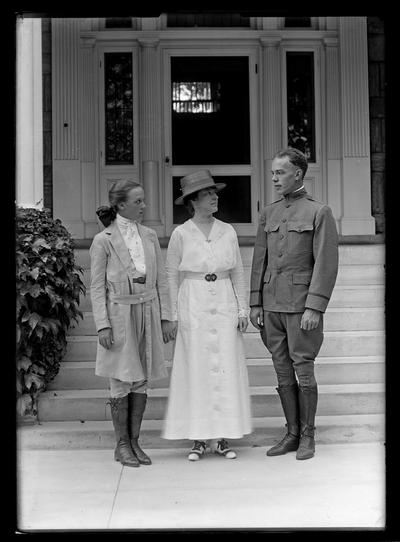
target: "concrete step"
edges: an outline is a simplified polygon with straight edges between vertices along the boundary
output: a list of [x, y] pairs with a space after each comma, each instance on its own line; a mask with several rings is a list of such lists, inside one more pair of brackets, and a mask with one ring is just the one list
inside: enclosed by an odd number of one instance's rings
[[[384, 272], [384, 266], [381, 264], [353, 264], [349, 265], [340, 265], [338, 271], [336, 282], [336, 285], [341, 285], [352, 284], [356, 285], [367, 284], [383, 284], [385, 275]], [[85, 269], [81, 278], [87, 288], [90, 286], [90, 269]], [[250, 285], [251, 268], [247, 267], [244, 267], [245, 283], [249, 291]]]
[[[383, 356], [368, 356], [364, 357], [323, 357], [317, 358], [315, 366], [316, 377], [319, 384], [381, 383], [385, 381], [385, 368]], [[64, 361], [61, 364], [59, 373], [48, 386], [47, 390], [96, 389], [108, 389], [108, 379], [95, 375], [95, 361], [76, 361], [68, 362]], [[250, 386], [276, 386], [276, 376], [271, 359], [263, 359], [246, 359]], [[166, 379], [161, 379], [155, 383], [155, 387], [164, 388], [169, 386], [169, 375]], [[166, 362], [167, 368], [170, 376], [172, 362]]]
[[[363, 245], [339, 245], [339, 265], [364, 264], [384, 264], [385, 260], [385, 245], [381, 244], [369, 245], [361, 244]], [[75, 260], [78, 265], [86, 269], [90, 269], [90, 257], [88, 249], [75, 249]], [[253, 246], [241, 246], [240, 248], [243, 264], [246, 267], [251, 267], [253, 252]], [[162, 253], [165, 259], [166, 249], [162, 248]]]
[[[378, 307], [371, 307], [331, 308], [329, 307], [327, 311], [324, 315], [324, 329], [327, 331], [333, 331], [344, 330], [348, 331], [355, 330], [384, 330], [384, 312], [382, 308]], [[96, 335], [95, 325], [92, 312], [83, 312], [83, 318], [75, 327], [71, 327], [68, 335], [75, 336]], [[248, 331], [257, 331], [250, 323]]]
[[[39, 424], [19, 427], [17, 433], [17, 448], [27, 450], [44, 449], [48, 450], [81, 449], [113, 449], [115, 445], [115, 438], [111, 421], [65, 421], [61, 422], [43, 422]], [[353, 442], [385, 442], [385, 420], [383, 414], [360, 414], [358, 415], [316, 416], [316, 444], [346, 443]], [[282, 416], [262, 417], [254, 419], [252, 433], [230, 443], [236, 447], [247, 446], [269, 447], [276, 443], [285, 433], [284, 425], [285, 421]], [[166, 440], [161, 437], [162, 425], [162, 420], [144, 420], [141, 429], [140, 442], [144, 449], [159, 448], [189, 448], [191, 443], [187, 440]]]
[[[370, 307], [384, 307], [384, 302], [385, 288], [383, 284], [356, 284], [336, 284], [331, 297], [329, 308], [343, 308]], [[92, 308], [89, 289], [88, 288], [86, 295], [81, 295], [79, 305], [79, 309], [84, 312], [91, 312]]]
[[[109, 392], [105, 389], [98, 390], [53, 390], [44, 392], [40, 395], [38, 403], [38, 421], [100, 421], [110, 419], [110, 407], [107, 403], [109, 398]], [[319, 385], [318, 411], [320, 415], [370, 414], [384, 413], [384, 384], [378, 383], [370, 384]], [[281, 416], [282, 409], [278, 395], [274, 386], [251, 386], [250, 391], [253, 417], [266, 417]], [[148, 391], [149, 398], [144, 418], [150, 420], [163, 419], [165, 411], [168, 388], [156, 388]]]
[[[384, 331], [379, 330], [377, 331], [328, 331], [324, 333], [324, 341], [320, 353], [320, 357], [328, 357], [335, 356], [339, 357], [356, 356], [375, 356], [383, 355], [385, 346], [384, 335]], [[64, 361], [95, 361], [97, 345], [97, 336], [69, 336], [67, 342], [67, 348]], [[270, 357], [258, 333], [254, 332], [246, 332], [243, 337], [244, 341], [246, 358], [261, 358]], [[171, 360], [173, 352], [173, 343], [170, 342], [165, 345], [164, 350], [165, 360]]]

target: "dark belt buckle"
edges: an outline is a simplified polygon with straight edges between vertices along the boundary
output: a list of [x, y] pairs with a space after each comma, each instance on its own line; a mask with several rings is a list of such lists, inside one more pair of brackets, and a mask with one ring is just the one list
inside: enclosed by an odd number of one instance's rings
[[211, 281], [215, 281], [217, 279], [217, 275], [214, 273], [210, 274], [206, 274], [205, 276], [205, 280], [209, 282]]
[[146, 281], [146, 277], [142, 276], [139, 277], [135, 278], [132, 279], [133, 284], [134, 283], [144, 284]]

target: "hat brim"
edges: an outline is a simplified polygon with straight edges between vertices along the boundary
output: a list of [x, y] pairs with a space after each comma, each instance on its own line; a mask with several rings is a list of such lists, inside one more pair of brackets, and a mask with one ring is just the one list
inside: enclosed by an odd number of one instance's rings
[[225, 183], [210, 183], [210, 185], [202, 187], [203, 188], [197, 189], [199, 188], [193, 189], [193, 190], [186, 193], [175, 200], [174, 203], [177, 205], [182, 205], [183, 203], [184, 198], [185, 198], [191, 194], [208, 188], [216, 188], [217, 193], [218, 192], [227, 186], [226, 185]]

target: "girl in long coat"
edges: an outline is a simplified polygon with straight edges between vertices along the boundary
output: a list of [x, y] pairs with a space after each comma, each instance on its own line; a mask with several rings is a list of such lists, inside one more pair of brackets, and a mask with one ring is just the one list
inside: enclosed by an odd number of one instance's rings
[[214, 218], [213, 214], [218, 210], [218, 191], [226, 186], [222, 183], [215, 183], [208, 169], [185, 176], [181, 181], [183, 195], [176, 200], [176, 204], [185, 203], [194, 216], [173, 231], [168, 245], [166, 268], [171, 294], [173, 314], [178, 323], [166, 417], [164, 421], [163, 437], [167, 439], [190, 439], [195, 441], [187, 459], [196, 461], [206, 452], [208, 439], [211, 450], [227, 458], [236, 458], [236, 452], [230, 449], [227, 438], [235, 439], [251, 432], [251, 419], [247, 369], [245, 359], [242, 334], [247, 328], [249, 311], [247, 303], [243, 269], [236, 232], [232, 226]]
[[103, 206], [96, 212], [106, 228], [95, 236], [90, 249], [91, 263], [91, 298], [98, 339], [95, 374], [109, 378], [111, 413], [116, 437], [115, 460], [132, 467], [151, 464], [151, 460], [138, 444], [140, 428], [147, 400], [147, 387], [155, 380], [166, 376], [163, 343], [169, 340], [172, 327], [169, 293], [158, 238], [154, 231], [140, 224], [145, 207], [143, 190], [140, 184], [130, 181], [119, 181], [112, 186], [109, 192], [110, 207]]

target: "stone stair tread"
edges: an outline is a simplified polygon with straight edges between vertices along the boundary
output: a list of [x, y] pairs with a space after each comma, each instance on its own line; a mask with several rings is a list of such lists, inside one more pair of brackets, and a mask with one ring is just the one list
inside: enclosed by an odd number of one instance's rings
[[[362, 384], [338, 384], [334, 385], [326, 384], [318, 386], [319, 394], [356, 393], [375, 393], [384, 391], [385, 387], [384, 383], [364, 383]], [[62, 399], [98, 399], [102, 398], [109, 399], [109, 389], [97, 389], [71, 390], [57, 390], [45, 391], [40, 396], [48, 399], [52, 397]], [[250, 395], [276, 395], [276, 386], [250, 386]], [[148, 390], [148, 397], [168, 397], [168, 388], [153, 388]]]
[[[351, 363], [355, 364], [368, 363], [384, 363], [385, 359], [384, 356], [340, 356], [336, 357], [328, 356], [321, 356], [316, 359], [315, 363], [334, 364], [342, 364]], [[95, 369], [95, 360], [83, 360], [81, 361], [62, 361], [61, 367], [70, 368], [91, 368]], [[269, 357], [264, 358], [246, 358], [247, 367], [254, 366], [261, 366], [272, 365], [272, 359]], [[172, 360], [166, 360], [165, 363], [166, 367], [172, 367]]]
[[[357, 337], [361, 335], [370, 337], [379, 336], [383, 336], [386, 332], [383, 330], [337, 330], [333, 331], [324, 331], [324, 337], [336, 337], [340, 336], [351, 337]], [[78, 335], [74, 336], [68, 336], [67, 339], [68, 342], [97, 342], [97, 335], [87, 335], [81, 336]], [[253, 336], [257, 333], [250, 332], [246, 332], [244, 337], [249, 336]]]
[[[21, 426], [18, 429], [19, 432], [39, 431], [44, 433], [48, 433], [56, 431], [68, 431], [72, 430], [81, 432], [92, 431], [112, 430], [112, 420], [107, 420], [95, 421], [89, 420], [87, 421], [43, 421], [38, 424]], [[352, 414], [321, 416], [316, 414], [316, 425], [337, 425], [374, 423], [379, 422], [383, 423], [385, 418], [384, 414]], [[253, 427], [283, 427], [286, 419], [282, 416], [276, 416], [274, 417], [255, 417], [253, 420]], [[143, 419], [141, 427], [142, 431], [151, 430], [159, 430], [162, 428], [163, 420], [149, 420]]]

